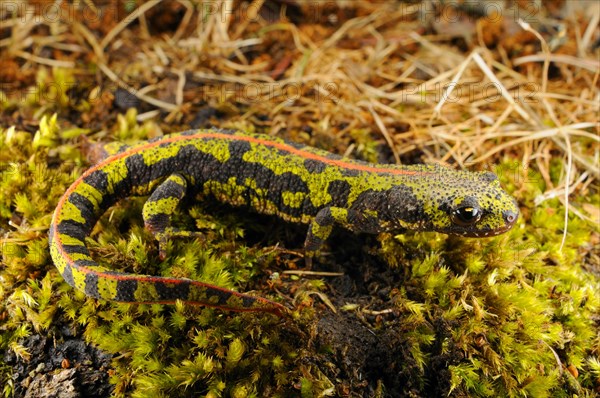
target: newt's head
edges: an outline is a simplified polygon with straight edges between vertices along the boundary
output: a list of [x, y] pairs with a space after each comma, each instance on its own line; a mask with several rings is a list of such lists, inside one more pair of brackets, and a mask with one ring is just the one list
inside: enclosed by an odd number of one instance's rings
[[481, 172], [479, 173], [469, 173], [478, 177], [467, 181], [464, 185], [469, 187], [468, 193], [461, 193], [460, 189], [453, 190], [449, 187], [447, 192], [453, 192], [446, 200], [442, 200], [439, 206], [439, 210], [445, 213], [450, 222], [440, 226], [438, 231], [457, 235], [473, 237], [483, 237], [494, 236], [510, 230], [518, 218], [519, 210], [516, 201], [501, 188], [500, 183], [496, 175], [491, 172]]
[[496, 175], [491, 172], [477, 172], [459, 171], [437, 166], [429, 166], [427, 172], [407, 183], [392, 188], [388, 193], [388, 221], [400, 228], [429, 231], [436, 231], [449, 234], [471, 237], [486, 237], [498, 235], [511, 229], [518, 217], [519, 211], [516, 201], [502, 189]]

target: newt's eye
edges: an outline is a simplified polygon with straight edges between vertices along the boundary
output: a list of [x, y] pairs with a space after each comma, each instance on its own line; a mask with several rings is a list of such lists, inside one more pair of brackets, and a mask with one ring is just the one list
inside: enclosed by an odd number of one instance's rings
[[452, 221], [456, 224], [462, 226], [468, 226], [473, 224], [479, 221], [482, 215], [482, 211], [478, 208], [474, 207], [462, 207], [453, 211], [452, 216]]

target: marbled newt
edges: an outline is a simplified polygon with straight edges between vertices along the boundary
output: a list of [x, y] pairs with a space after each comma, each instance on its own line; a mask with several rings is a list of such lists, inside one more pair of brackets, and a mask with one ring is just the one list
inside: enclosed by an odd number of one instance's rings
[[314, 148], [263, 135], [227, 130], [191, 130], [131, 145], [114, 143], [105, 147], [106, 158], [89, 169], [70, 186], [60, 200], [53, 216], [49, 233], [51, 256], [60, 273], [68, 283], [91, 297], [124, 302], [147, 303], [173, 303], [177, 300], [238, 311], [265, 311], [280, 315], [288, 311], [281, 304], [193, 280], [132, 274], [111, 270], [101, 266], [91, 257], [84, 241], [104, 211], [120, 199], [137, 195], [150, 195], [143, 208], [143, 218], [146, 226], [158, 239], [160, 256], [164, 258], [165, 243], [174, 236], [194, 236], [198, 233], [178, 230], [170, 224], [171, 217], [184, 195], [204, 194], [235, 206], [246, 206], [260, 213], [274, 215], [291, 222], [309, 224], [304, 246], [306, 259], [310, 260], [330, 234], [335, 224], [354, 232], [373, 233], [408, 230], [433, 231], [472, 237], [493, 236], [509, 230], [518, 216], [518, 208], [514, 199], [502, 189], [496, 175], [490, 172], [459, 171], [435, 165], [413, 165], [407, 166], [374, 164], [348, 159]]

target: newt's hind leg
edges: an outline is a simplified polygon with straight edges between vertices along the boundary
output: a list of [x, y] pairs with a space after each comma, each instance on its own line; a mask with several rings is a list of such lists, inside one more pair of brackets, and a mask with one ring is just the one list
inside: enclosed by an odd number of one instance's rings
[[204, 235], [200, 232], [196, 232], [180, 230], [171, 226], [171, 218], [186, 192], [187, 186], [187, 182], [184, 177], [179, 174], [172, 174], [155, 189], [144, 205], [142, 213], [146, 228], [153, 234], [158, 241], [159, 245], [159, 255], [162, 260], [166, 257], [166, 245], [169, 239], [176, 237], [200, 237]]

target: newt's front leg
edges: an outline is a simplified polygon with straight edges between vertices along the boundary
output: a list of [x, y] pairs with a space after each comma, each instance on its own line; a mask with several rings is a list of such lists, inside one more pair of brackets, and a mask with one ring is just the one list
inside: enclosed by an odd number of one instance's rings
[[337, 207], [325, 207], [318, 212], [314, 219], [309, 225], [308, 231], [304, 245], [305, 261], [308, 268], [312, 267], [312, 259], [318, 252], [321, 248], [323, 244], [331, 234], [334, 224], [337, 224], [348, 227], [348, 209]]
[[172, 174], [155, 189], [144, 205], [142, 213], [146, 228], [154, 235], [158, 242], [159, 246], [159, 256], [163, 261], [166, 256], [166, 245], [169, 240], [174, 237], [202, 237], [203, 233], [181, 230], [171, 226], [171, 219], [176, 209], [186, 193], [187, 187], [187, 181], [181, 174]]

